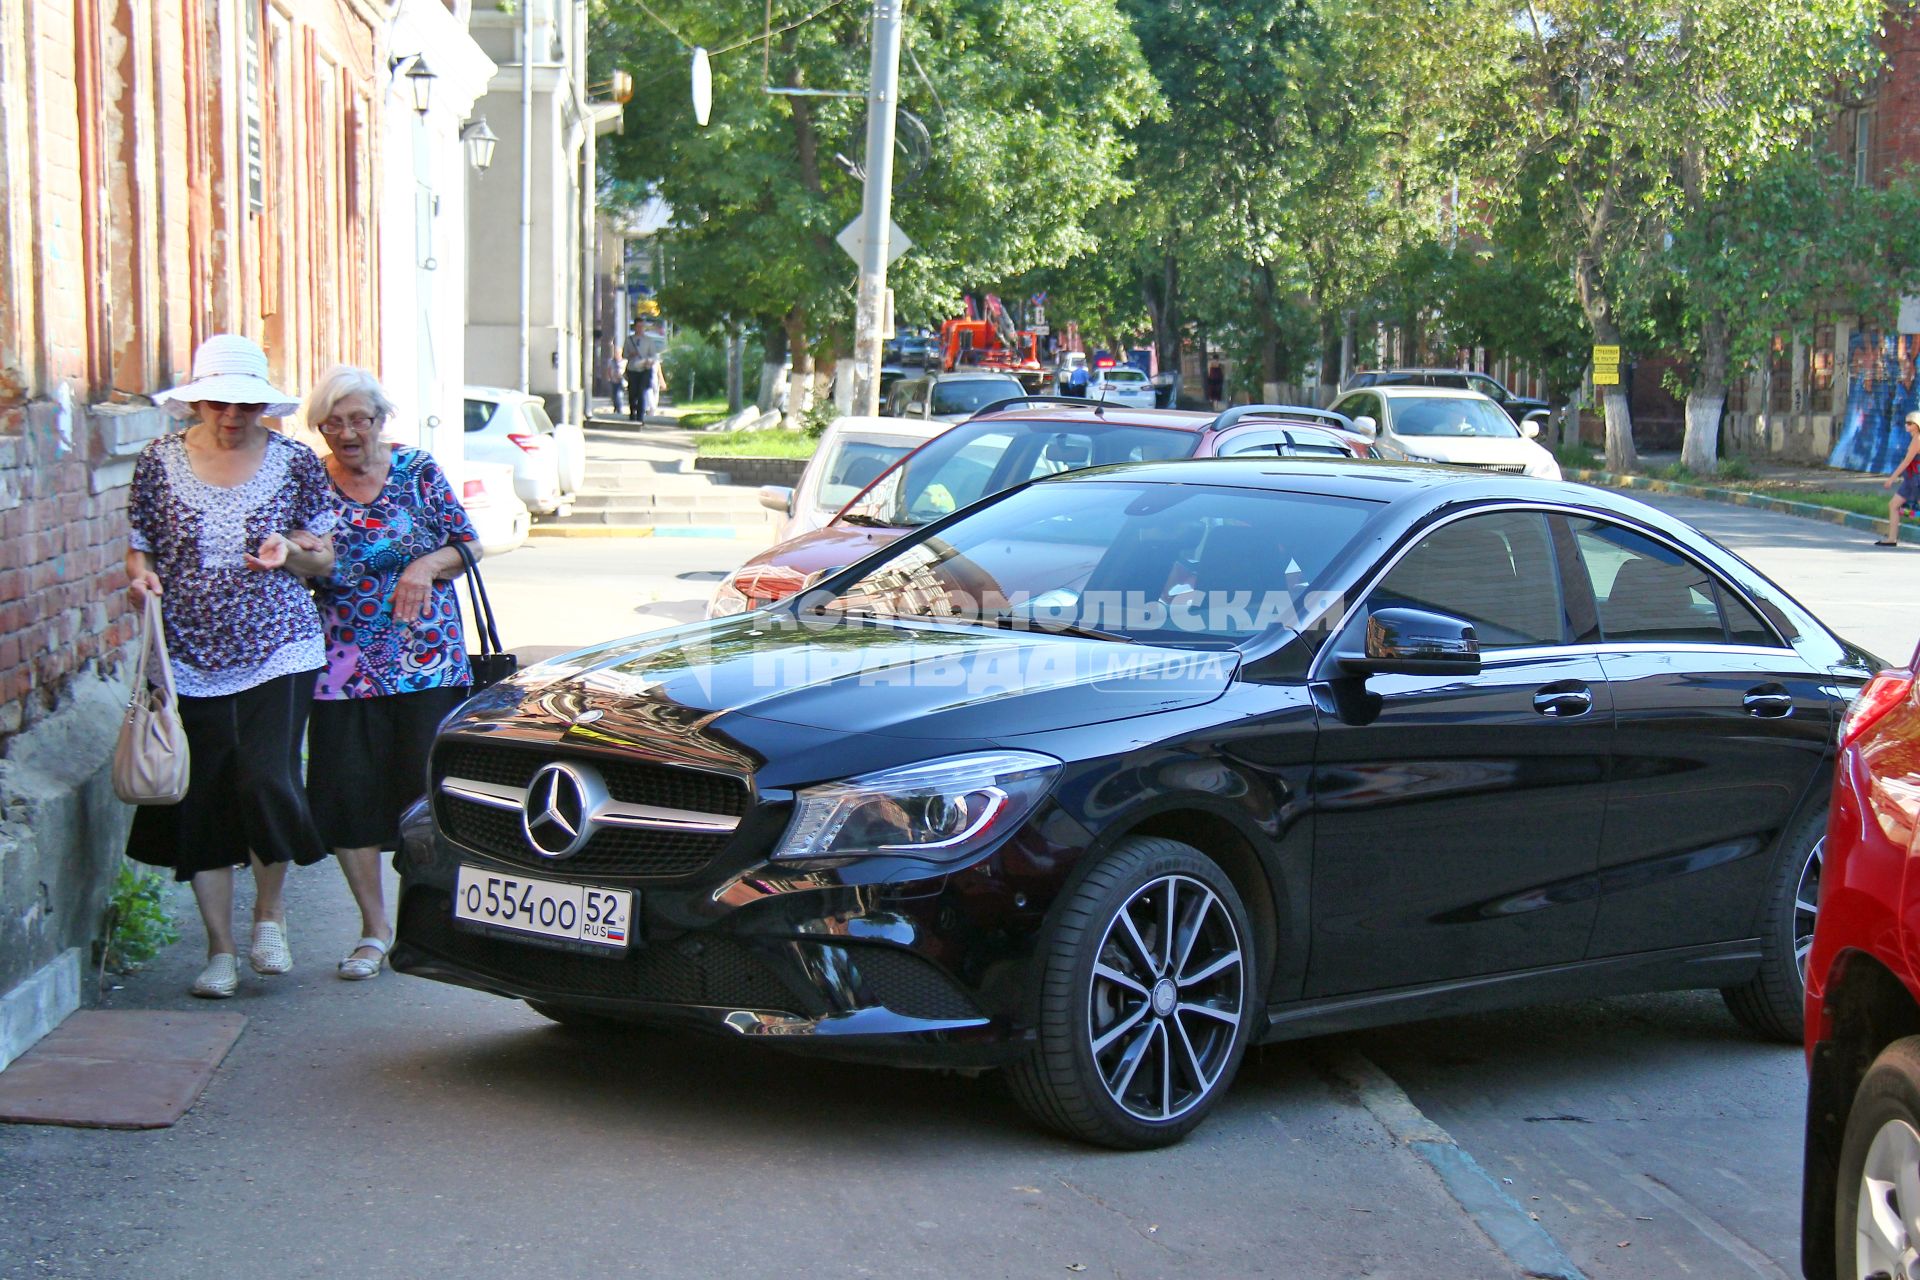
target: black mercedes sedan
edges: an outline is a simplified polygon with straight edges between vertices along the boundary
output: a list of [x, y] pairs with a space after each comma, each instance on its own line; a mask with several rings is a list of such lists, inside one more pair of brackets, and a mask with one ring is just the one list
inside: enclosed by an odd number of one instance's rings
[[520, 999], [563, 1024], [679, 1023], [847, 1059], [1006, 1072], [1018, 1098], [1040, 1122], [1092, 1142], [1130, 1149], [1177, 1141], [1219, 1101], [1248, 1044], [1517, 1003], [1676, 988], [1720, 988], [1738, 1020], [1767, 1037], [1797, 1037], [1838, 715], [1877, 666], [1739, 558], [1653, 508], [1599, 490], [1468, 470], [1345, 461], [1232, 459], [1122, 465], [1035, 480], [923, 528], [775, 606], [569, 654], [477, 695], [442, 727], [427, 797], [406, 822], [396, 969]]

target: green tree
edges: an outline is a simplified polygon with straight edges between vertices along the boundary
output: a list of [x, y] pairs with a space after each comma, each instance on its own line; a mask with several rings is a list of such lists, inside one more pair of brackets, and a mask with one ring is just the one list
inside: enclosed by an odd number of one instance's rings
[[[650, 13], [632, 0], [596, 0], [594, 58], [603, 65], [638, 68], [647, 94], [632, 106], [628, 131], [601, 144], [608, 201], [632, 205], [656, 195], [672, 207], [673, 272], [660, 293], [664, 310], [698, 327], [754, 318], [784, 331], [797, 374], [808, 369], [817, 343], [833, 347], [851, 319], [853, 267], [833, 238], [859, 211], [862, 185], [836, 158], [864, 159], [864, 100], [768, 94], [767, 86], [864, 90], [870, 51], [867, 7], [841, 4], [804, 21], [817, 5], [777, 0], [769, 43], [742, 29], [742, 7], [708, 0], [652, 0]], [[1093, 246], [1085, 219], [1125, 194], [1126, 131], [1155, 99], [1131, 31], [1110, 0], [1045, 0], [1010, 6], [987, 0], [909, 0], [901, 104], [926, 120], [932, 139], [930, 162], [916, 180], [896, 188], [894, 216], [916, 245], [890, 272], [898, 316], [916, 320], [954, 313], [961, 291], [1075, 257]], [[712, 122], [703, 130], [678, 104], [688, 61], [681, 36], [715, 50]]]
[[[1619, 344], [1632, 282], [1648, 279], [1646, 260], [1663, 249], [1670, 225], [1696, 222], [1711, 203], [1805, 137], [1819, 99], [1859, 71], [1880, 5], [1864, 0], [1533, 0], [1509, 29], [1512, 52], [1477, 109], [1479, 134], [1493, 143], [1485, 152], [1513, 181], [1545, 160], [1540, 206], [1543, 230], [1572, 274], [1575, 292], [1596, 344]], [[1628, 471], [1638, 465], [1625, 389], [1609, 387], [1604, 394], [1609, 468]]]

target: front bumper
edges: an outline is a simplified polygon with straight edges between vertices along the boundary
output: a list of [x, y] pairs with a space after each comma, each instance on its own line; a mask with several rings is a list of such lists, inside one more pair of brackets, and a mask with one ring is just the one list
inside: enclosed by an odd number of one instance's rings
[[[435, 828], [424, 806], [410, 814], [396, 865], [403, 879], [392, 965], [398, 971], [489, 992], [646, 1023], [741, 1035], [826, 1056], [907, 1066], [978, 1068], [1002, 1065], [1021, 1053], [1027, 1040], [1020, 996], [1040, 920], [990, 864], [904, 882], [849, 884], [829, 870], [799, 874], [769, 867], [694, 884], [636, 884], [636, 942], [624, 953], [602, 955], [552, 949], [536, 941], [455, 926], [450, 902], [459, 864], [495, 867], [493, 860], [453, 843]], [[547, 879], [594, 879], [542, 873]]]

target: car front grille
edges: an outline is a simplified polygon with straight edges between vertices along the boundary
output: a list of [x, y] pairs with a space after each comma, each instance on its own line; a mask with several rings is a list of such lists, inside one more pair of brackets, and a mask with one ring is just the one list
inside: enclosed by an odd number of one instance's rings
[[[527, 841], [520, 810], [487, 804], [441, 790], [447, 778], [524, 790], [542, 766], [559, 757], [535, 748], [455, 741], [442, 745], [434, 755], [435, 810], [444, 833], [456, 843], [515, 865], [611, 880], [675, 879], [701, 871], [719, 855], [731, 839], [730, 833], [603, 826], [580, 852], [560, 861], [537, 853]], [[745, 783], [727, 775], [602, 756], [566, 756], [568, 760], [590, 765], [601, 775], [613, 800], [737, 819], [746, 813], [750, 800]]]
[[1527, 466], [1523, 463], [1456, 463], [1473, 469], [1503, 474], [1522, 475], [1526, 474]]
[[535, 996], [577, 996], [816, 1015], [824, 1008], [792, 990], [746, 945], [726, 935], [689, 935], [661, 945], [638, 945], [623, 954], [604, 956], [563, 951], [453, 927], [449, 895], [423, 886], [408, 889], [400, 908], [398, 930], [402, 940], [481, 979], [490, 979]]

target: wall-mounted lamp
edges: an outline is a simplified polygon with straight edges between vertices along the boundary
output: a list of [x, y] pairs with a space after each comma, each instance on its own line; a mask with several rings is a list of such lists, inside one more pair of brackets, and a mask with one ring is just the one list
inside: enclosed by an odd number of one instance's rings
[[430, 108], [432, 87], [436, 75], [427, 65], [422, 54], [392, 57], [388, 60], [390, 73], [404, 62], [412, 63], [404, 74], [416, 112], [424, 116]]
[[498, 138], [483, 116], [466, 123], [460, 131], [460, 138], [467, 148], [469, 161], [477, 171], [484, 173], [491, 165]]

